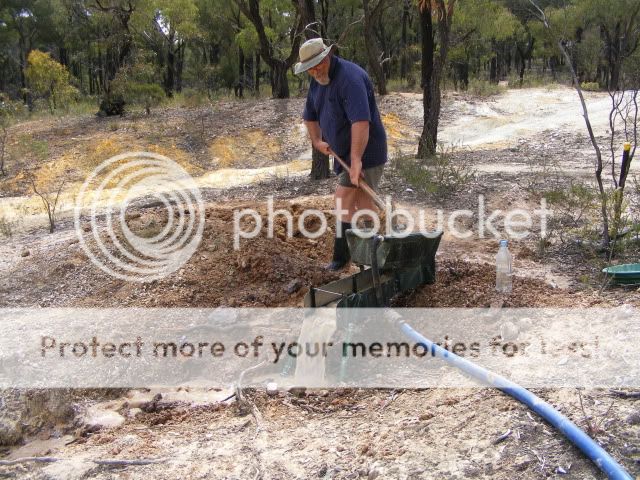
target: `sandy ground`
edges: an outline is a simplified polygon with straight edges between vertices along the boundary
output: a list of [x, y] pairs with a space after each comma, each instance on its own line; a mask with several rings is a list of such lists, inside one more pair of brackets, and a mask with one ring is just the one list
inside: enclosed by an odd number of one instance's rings
[[[338, 277], [322, 270], [331, 255], [331, 231], [312, 242], [300, 237], [255, 238], [234, 251], [230, 221], [234, 209], [250, 206], [265, 209], [264, 197], [273, 193], [278, 207], [296, 214], [308, 207], [330, 211], [334, 179], [317, 183], [306, 178], [310, 152], [300, 125], [301, 99], [219, 104], [213, 110], [163, 111], [146, 118], [133, 116], [110, 123], [93, 118], [34, 121], [15, 128], [49, 145], [49, 158], [27, 153], [0, 185], [2, 214], [14, 224], [15, 235], [0, 242], [0, 307], [219, 307], [254, 307], [299, 306], [310, 285], [320, 286]], [[514, 478], [603, 478], [597, 469], [547, 424], [498, 391], [479, 389], [433, 389], [421, 391], [335, 390], [268, 396], [261, 390], [246, 393], [255, 406], [254, 414], [242, 415], [233, 400], [220, 402], [220, 398], [196, 401], [201, 392], [188, 392], [187, 401], [174, 401], [165, 392], [163, 401], [133, 402], [126, 392], [61, 392], [57, 395], [4, 393], [1, 434], [23, 422], [17, 441], [25, 445], [4, 449], [7, 458], [45, 455], [63, 459], [55, 463], [0, 467], [0, 476], [24, 478], [165, 478], [167, 470], [186, 478]], [[206, 200], [204, 240], [191, 260], [176, 274], [152, 284], [134, 284], [111, 278], [88, 261], [77, 240], [69, 210], [75, 190], [94, 165], [125, 148], [148, 149], [174, 158], [196, 178]], [[476, 208], [477, 194], [483, 194], [490, 208], [534, 208], [538, 199], [530, 187], [545, 164], [557, 162], [574, 175], [587, 175], [591, 167], [589, 146], [571, 89], [512, 91], [484, 101], [453, 94], [445, 104], [440, 140], [464, 143], [456, 158], [466, 161], [479, 173], [466, 190], [443, 199], [416, 191], [391, 165], [381, 187], [407, 208]], [[493, 291], [496, 242], [492, 239], [463, 241], [446, 234], [438, 254], [437, 282], [396, 300], [399, 307], [575, 307], [640, 305], [640, 294], [634, 289], [607, 289], [599, 295], [599, 257], [571, 245], [548, 245], [542, 252], [536, 239], [512, 242], [515, 270], [514, 292], [505, 299]], [[640, 424], [637, 398], [623, 398], [607, 390], [584, 390], [582, 406], [576, 389], [537, 391], [592, 435], [634, 475], [640, 475]], [[56, 233], [47, 235], [36, 199], [26, 197], [18, 166], [35, 165], [43, 175], [65, 161], [75, 172]], [[415, 94], [392, 94], [379, 101], [393, 151], [413, 151], [420, 131], [421, 101]], [[164, 209], [152, 207], [129, 210], [131, 228], [138, 233], [167, 220]], [[115, 399], [103, 408], [116, 423], [109, 428], [90, 427], [86, 412], [107, 397]], [[141, 466], [100, 467], [91, 460], [161, 458], [164, 463]], [[590, 94], [592, 114], [600, 119], [608, 101], [606, 95]], [[20, 149], [20, 137], [15, 134], [14, 153]]]

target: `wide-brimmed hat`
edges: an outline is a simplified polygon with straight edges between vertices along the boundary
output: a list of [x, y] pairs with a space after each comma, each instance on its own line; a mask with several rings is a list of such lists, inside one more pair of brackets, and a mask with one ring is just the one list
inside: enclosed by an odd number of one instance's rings
[[321, 38], [313, 38], [303, 43], [299, 50], [299, 62], [294, 65], [294, 72], [296, 75], [304, 72], [311, 68], [315, 67], [317, 65], [331, 52], [332, 46], [327, 46]]

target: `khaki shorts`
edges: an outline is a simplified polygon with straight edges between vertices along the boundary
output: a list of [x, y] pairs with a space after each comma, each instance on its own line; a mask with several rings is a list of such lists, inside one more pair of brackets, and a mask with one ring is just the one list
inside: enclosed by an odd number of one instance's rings
[[[374, 167], [363, 170], [364, 178], [366, 182], [373, 190], [377, 191], [382, 175], [383, 175], [384, 165], [381, 165]], [[350, 182], [350, 178], [348, 173], [344, 169], [338, 176], [338, 183], [340, 186], [353, 188], [353, 184]]]

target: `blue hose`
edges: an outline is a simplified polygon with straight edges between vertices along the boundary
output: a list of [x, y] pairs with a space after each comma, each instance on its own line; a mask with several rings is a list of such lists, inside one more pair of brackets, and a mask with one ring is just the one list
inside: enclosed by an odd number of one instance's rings
[[432, 357], [440, 358], [478, 380], [489, 385], [497, 388], [521, 402], [527, 406], [556, 428], [577, 447], [605, 473], [609, 479], [624, 480], [633, 480], [633, 478], [622, 466], [591, 438], [566, 417], [557, 411], [552, 406], [524, 388], [499, 375], [494, 374], [480, 366], [448, 351], [424, 337], [407, 324], [401, 321], [401, 330], [414, 341], [424, 346], [430, 353]]

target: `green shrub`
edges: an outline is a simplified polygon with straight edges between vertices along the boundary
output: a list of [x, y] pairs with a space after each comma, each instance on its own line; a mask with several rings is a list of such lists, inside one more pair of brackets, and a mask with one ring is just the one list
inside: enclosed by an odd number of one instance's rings
[[500, 94], [504, 92], [506, 88], [488, 81], [486, 80], [470, 79], [468, 89], [469, 93], [475, 96], [483, 97], [487, 97]]
[[69, 101], [77, 98], [79, 94], [77, 89], [70, 84], [71, 76], [65, 67], [50, 57], [48, 53], [42, 52], [38, 50], [34, 50], [29, 53], [27, 61], [28, 65], [25, 70], [25, 74], [31, 93], [41, 98], [47, 102], [50, 112], [53, 113], [59, 106], [64, 105]]
[[549, 223], [549, 231], [560, 239], [564, 243], [570, 236], [577, 236], [581, 238], [594, 237], [593, 219], [597, 217], [599, 205], [599, 196], [595, 186], [570, 180], [570, 185], [543, 192], [543, 196], [547, 201], [554, 213]]
[[180, 94], [176, 95], [176, 103], [183, 107], [188, 108], [195, 108], [200, 107], [206, 105], [210, 103], [210, 99], [206, 92], [200, 90], [194, 89], [184, 89]]
[[600, 85], [596, 82], [584, 82], [581, 84], [581, 88], [586, 91], [591, 91], [596, 92], [601, 90]]
[[148, 116], [152, 107], [156, 107], [162, 103], [166, 97], [165, 93], [161, 87], [156, 83], [156, 73], [153, 66], [142, 59], [137, 59], [135, 62], [120, 69], [117, 74], [111, 85], [111, 97], [123, 99], [127, 104], [140, 105], [144, 107]]
[[454, 158], [455, 149], [453, 147], [447, 148], [440, 144], [438, 153], [426, 159], [417, 159], [411, 156], [398, 157], [394, 163], [401, 176], [407, 180], [413, 187], [426, 193], [435, 195], [441, 198], [460, 192], [475, 178], [476, 172], [467, 161], [459, 158]]

